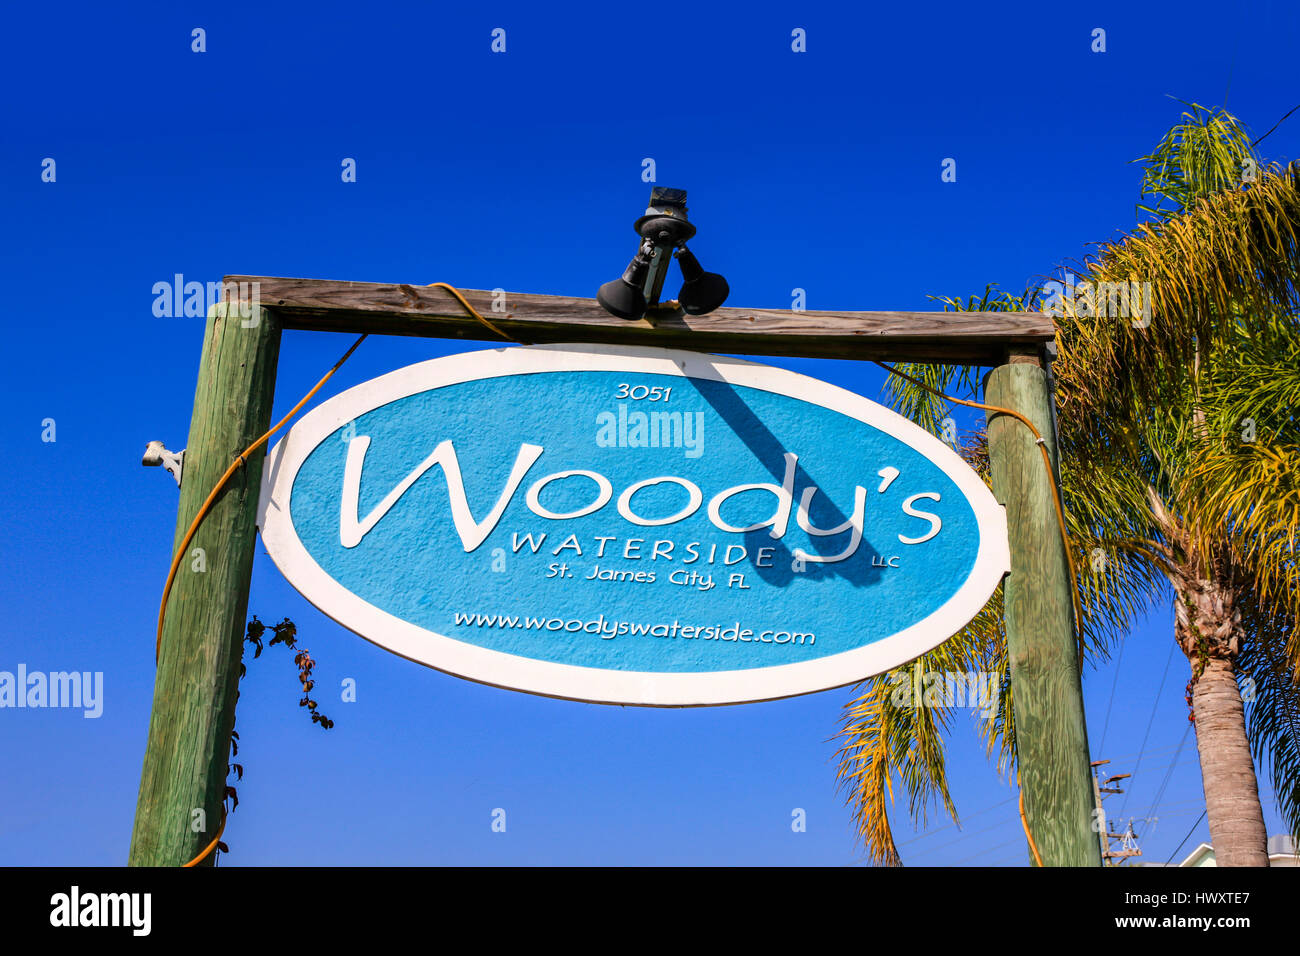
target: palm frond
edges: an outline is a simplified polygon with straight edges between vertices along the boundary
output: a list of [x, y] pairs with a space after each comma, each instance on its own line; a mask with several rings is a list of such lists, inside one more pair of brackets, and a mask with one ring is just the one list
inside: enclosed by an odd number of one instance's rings
[[1172, 126], [1151, 153], [1134, 161], [1143, 163], [1142, 198], [1155, 203], [1153, 207], [1140, 202], [1136, 210], [1160, 217], [1184, 209], [1196, 200], [1225, 190], [1239, 187], [1259, 165], [1259, 159], [1251, 144], [1251, 134], [1236, 117], [1221, 109], [1210, 109], [1195, 103], [1183, 103], [1190, 108], [1180, 117], [1185, 121]]
[[890, 810], [895, 801], [895, 781], [904, 790], [910, 819], [919, 826], [925, 826], [932, 811], [940, 805], [955, 823], [959, 817], [948, 786], [944, 742], [957, 710], [951, 701], [927, 699], [926, 690], [934, 686], [938, 676], [980, 674], [1001, 628], [1000, 600], [987, 607], [957, 635], [912, 662], [859, 684], [860, 695], [845, 708], [837, 738], [837, 779], [857, 831], [872, 862], [879, 865], [901, 865], [890, 822]]
[[[1120, 389], [1140, 400], [1126, 407], [1131, 414], [1157, 401], [1171, 371], [1191, 369], [1202, 354], [1235, 345], [1242, 316], [1273, 316], [1294, 327], [1300, 300], [1295, 281], [1300, 264], [1300, 165], [1262, 171], [1259, 180], [1247, 188], [1223, 191], [1199, 199], [1169, 219], [1142, 224], [1130, 235], [1106, 246], [1087, 264], [1087, 287], [1061, 301], [1058, 320], [1058, 348], [1076, 368], [1075, 391], [1097, 406]], [[1109, 305], [1112, 292], [1130, 290], [1135, 282], [1149, 304], [1150, 321]], [[1112, 401], [1112, 414], [1121, 414], [1126, 408]]]

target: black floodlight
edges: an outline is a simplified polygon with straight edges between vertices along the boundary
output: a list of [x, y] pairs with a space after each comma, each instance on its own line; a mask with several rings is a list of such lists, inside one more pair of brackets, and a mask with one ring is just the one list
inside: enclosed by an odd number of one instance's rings
[[724, 277], [718, 274], [704, 271], [694, 254], [684, 246], [678, 249], [676, 255], [685, 281], [677, 299], [683, 311], [691, 315], [701, 315], [711, 312], [723, 304], [729, 293], [729, 287]]
[[647, 242], [629, 264], [623, 275], [619, 278], [603, 284], [597, 292], [597, 300], [607, 311], [620, 318], [631, 320], [641, 319], [646, 310], [647, 304], [643, 288], [651, 261], [652, 246]]
[[689, 314], [700, 315], [716, 309], [727, 297], [730, 289], [722, 276], [704, 271], [685, 243], [696, 234], [696, 226], [687, 220], [686, 190], [653, 186], [646, 213], [635, 221], [634, 228], [642, 240], [636, 256], [620, 278], [604, 284], [599, 289], [597, 299], [606, 310], [618, 317], [631, 320], [641, 319], [648, 310], [658, 305], [670, 261], [675, 251], [685, 280], [679, 299], [680, 307]]

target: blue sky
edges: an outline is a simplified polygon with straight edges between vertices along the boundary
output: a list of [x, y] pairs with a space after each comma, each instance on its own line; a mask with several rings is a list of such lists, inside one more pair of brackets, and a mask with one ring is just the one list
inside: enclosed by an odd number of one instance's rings
[[[968, 295], [993, 282], [1015, 291], [1133, 224], [1140, 157], [1179, 116], [1178, 98], [1228, 107], [1260, 135], [1300, 101], [1294, 70], [1300, 10], [1287, 0], [1245, 2], [845, 5], [756, 3], [734, 10], [498, 4], [466, 10], [419, 4], [174, 4], [23, 6], [6, 12], [0, 47], [6, 110], [0, 128], [0, 256], [6, 280], [0, 509], [0, 669], [103, 671], [106, 708], [97, 721], [60, 709], [0, 711], [0, 864], [120, 864], [126, 859], [153, 686], [152, 633], [175, 523], [176, 486], [138, 461], [148, 439], [185, 445], [204, 321], [152, 315], [154, 282], [243, 274], [425, 283], [586, 296], [621, 271], [634, 248], [629, 223], [645, 206], [642, 158], [655, 159], [659, 184], [688, 188], [700, 261], [730, 279], [732, 304], [786, 309], [797, 286], [812, 309], [927, 309], [927, 295]], [[269, 622], [290, 615], [317, 661], [318, 689], [356, 679], [357, 702], [319, 695], [336, 728], [323, 734], [298, 709], [294, 667], [277, 647], [250, 663], [239, 706], [241, 802], [227, 829], [228, 864], [683, 863], [854, 865], [862, 860], [834, 783], [833, 736], [849, 689], [742, 707], [667, 712], [561, 702], [471, 684], [395, 658], [338, 627], [306, 604], [259, 552], [249, 609]], [[1204, 806], [1182, 694], [1188, 668], [1173, 646], [1167, 602], [1128, 637], [1122, 660], [1085, 673], [1092, 755], [1136, 776], [1107, 811], [1139, 818], [1147, 859], [1165, 861]], [[899, 817], [903, 860], [916, 865], [1021, 864], [1026, 857], [1012, 790], [996, 776], [960, 718], [948, 759], [963, 830], [937, 815], [918, 834]], [[284, 336], [275, 409], [283, 415], [350, 343], [337, 335], [293, 332]], [[371, 337], [327, 387], [328, 395], [411, 362], [465, 350], [459, 342]], [[773, 361], [878, 399], [882, 373], [854, 362]], [[1300, 155], [1300, 118], [1292, 118], [1260, 147], [1273, 160]], [[807, 53], [791, 52], [792, 29], [807, 30]], [[206, 29], [207, 53], [190, 51], [194, 27]], [[357, 160], [357, 182], [340, 181], [343, 158]], [[943, 159], [957, 160], [957, 182], [940, 182]], [[495, 27], [506, 29], [506, 53], [489, 51]], [[807, 832], [791, 832], [792, 809], [806, 810]], [[507, 809], [507, 833], [489, 827], [496, 807]], [[1106, 30], [1106, 53], [1089, 50], [1096, 27]], [[41, 182], [44, 158], [56, 160], [56, 182]], [[55, 419], [57, 441], [42, 442], [43, 419]], [[1181, 853], [1208, 836], [1202, 822]]]

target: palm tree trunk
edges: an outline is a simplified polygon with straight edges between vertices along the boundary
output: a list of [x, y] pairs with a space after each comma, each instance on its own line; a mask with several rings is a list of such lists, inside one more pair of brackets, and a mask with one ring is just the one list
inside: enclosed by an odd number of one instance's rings
[[1234, 661], [1240, 645], [1240, 613], [1236, 610], [1233, 590], [1218, 567], [1207, 576], [1185, 566], [1175, 575], [1176, 605], [1176, 636], [1192, 667], [1192, 707], [1212, 844], [1218, 866], [1268, 866], [1267, 837], [1252, 757], [1246, 731], [1243, 705], [1235, 677]]
[[1212, 845], [1218, 866], [1268, 866], [1266, 830], [1258, 793], [1257, 781], [1245, 728], [1243, 707], [1231, 660], [1210, 659], [1193, 689], [1195, 724]]

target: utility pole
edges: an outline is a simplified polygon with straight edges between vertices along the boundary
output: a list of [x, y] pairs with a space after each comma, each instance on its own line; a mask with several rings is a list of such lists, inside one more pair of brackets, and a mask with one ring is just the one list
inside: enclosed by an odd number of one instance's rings
[[[1104, 781], [1100, 780], [1097, 768], [1109, 764], [1109, 760], [1092, 761], [1093, 777], [1093, 787], [1096, 804], [1096, 823], [1103, 865], [1108, 866], [1120, 865], [1109, 861], [1141, 856], [1141, 852], [1130, 820], [1124, 834], [1110, 833], [1103, 806], [1103, 795], [1122, 794], [1124, 791], [1114, 784], [1124, 779], [1130, 778], [1132, 774], [1119, 774], [1108, 777]], [[1111, 850], [1111, 843], [1117, 839], [1121, 844], [1118, 850]]]
[[[1092, 826], [1094, 802], [1066, 552], [1056, 516], [1052, 475], [1045, 467], [1034, 437], [1021, 420], [988, 410], [988, 442], [994, 494], [1006, 508], [1012, 570], [1004, 582], [1004, 615], [1016, 709], [1018, 757], [1026, 823], [1046, 866], [1100, 866], [1100, 854]], [[1017, 411], [1032, 422], [1042, 436], [1052, 465], [1056, 469], [1057, 447], [1043, 349], [1012, 349], [1002, 365], [993, 369], [985, 379], [985, 402]]]
[[1109, 848], [1107, 837], [1107, 825], [1098, 776], [1097, 767], [1107, 764], [1110, 760], [1101, 760], [1091, 762], [1092, 772], [1092, 779], [1095, 807], [1094, 827], [1098, 835], [1099, 849], [1105, 866], [1106, 854]]
[[1137, 837], [1133, 830], [1133, 823], [1131, 818], [1127, 825], [1126, 831], [1122, 834], [1108, 833], [1108, 840], [1120, 840], [1120, 846], [1119, 850], [1108, 850], [1105, 855], [1106, 859], [1122, 859], [1132, 857], [1141, 856], [1142, 852], [1137, 843]]

